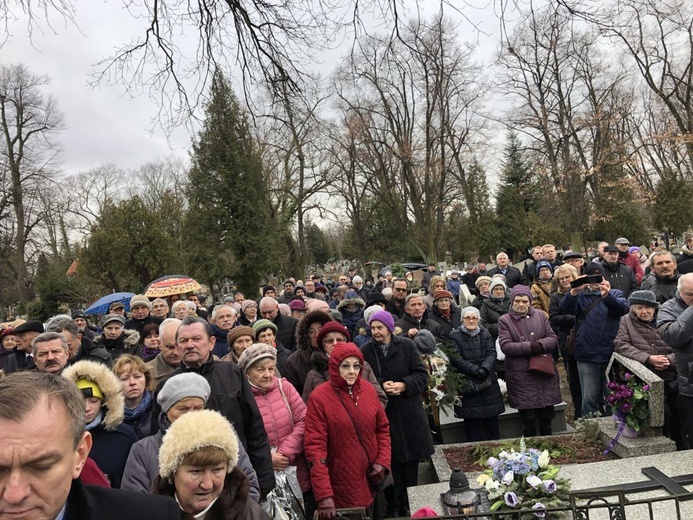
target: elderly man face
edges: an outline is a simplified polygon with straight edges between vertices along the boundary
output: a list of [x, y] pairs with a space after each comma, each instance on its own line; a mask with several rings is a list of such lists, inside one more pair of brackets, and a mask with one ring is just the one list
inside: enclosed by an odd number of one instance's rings
[[69, 357], [68, 349], [61, 339], [57, 338], [51, 340], [42, 342], [37, 344], [34, 359], [38, 372], [45, 373], [59, 374], [67, 364]]
[[499, 268], [503, 269], [507, 267], [509, 262], [508, 254], [504, 253], [498, 253], [496, 257], [496, 263]]
[[81, 333], [75, 337], [68, 330], [64, 330], [60, 332], [66, 339], [68, 345], [69, 353], [69, 357], [73, 358], [78, 355], [81, 347], [81, 343], [82, 337]]
[[675, 272], [677, 265], [676, 261], [670, 253], [655, 256], [652, 261], [652, 270], [658, 278], [670, 279], [674, 277]]
[[313, 294], [315, 291], [315, 283], [311, 280], [307, 280], [304, 285], [308, 294]]
[[277, 317], [279, 310], [278, 303], [270, 297], [265, 297], [260, 300], [259, 310], [261, 317], [273, 321]]
[[214, 320], [216, 325], [223, 330], [227, 332], [232, 329], [237, 317], [235, 311], [232, 307], [228, 306], [220, 306], [216, 311], [215, 319]]
[[134, 319], [138, 320], [142, 320], [148, 317], [150, 313], [150, 308], [142, 304], [138, 304], [131, 308], [131, 314]]
[[167, 303], [163, 300], [159, 300], [152, 303], [152, 308], [151, 312], [152, 316], [159, 318], [163, 318], [167, 316], [169, 312], [169, 307]]
[[180, 365], [182, 358], [182, 351], [178, 351], [175, 337], [177, 328], [174, 324], [161, 328], [159, 337], [160, 341], [160, 349], [163, 359], [171, 366], [176, 367]]
[[680, 280], [679, 291], [680, 296], [684, 303], [689, 306], [693, 306], [693, 272], [682, 276]]
[[40, 333], [33, 331], [17, 332], [17, 336], [19, 340], [17, 347], [17, 349], [27, 353], [30, 353], [32, 349], [32, 343], [33, 339], [37, 337]]
[[411, 316], [417, 319], [423, 317], [426, 307], [423, 297], [419, 296], [415, 296], [417, 297], [410, 298], [409, 302], [406, 304], [405, 311]]
[[186, 367], [199, 368], [209, 359], [213, 348], [216, 341], [215, 337], [209, 335], [204, 325], [198, 322], [187, 325], [181, 325], [178, 330], [176, 342], [183, 361]]
[[606, 251], [603, 253], [603, 257], [606, 262], [612, 265], [616, 265], [618, 262], [618, 258], [619, 252]]
[[124, 326], [120, 322], [112, 321], [108, 323], [103, 327], [103, 335], [107, 338], [105, 339], [113, 340], [117, 339], [123, 332]]
[[81, 317], [77, 317], [73, 319], [73, 321], [78, 328], [80, 332], [84, 332], [87, 327], [87, 322], [85, 318]]

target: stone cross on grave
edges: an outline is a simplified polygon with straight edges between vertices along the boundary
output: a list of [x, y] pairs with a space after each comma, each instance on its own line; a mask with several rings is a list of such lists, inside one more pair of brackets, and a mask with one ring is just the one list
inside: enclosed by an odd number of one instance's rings
[[682, 495], [680, 500], [688, 500], [693, 498], [693, 493], [689, 492], [684, 486], [693, 484], [693, 474], [689, 474], [672, 477], [668, 476], [655, 467], [645, 467], [640, 470], [649, 480], [643, 481], [578, 491], [574, 493], [584, 498], [615, 493], [636, 493], [657, 490], [661, 488], [665, 490], [671, 495]]

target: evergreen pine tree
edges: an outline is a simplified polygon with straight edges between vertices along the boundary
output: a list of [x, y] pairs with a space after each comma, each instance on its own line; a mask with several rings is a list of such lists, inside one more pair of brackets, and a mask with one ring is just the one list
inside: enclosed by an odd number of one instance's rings
[[193, 145], [192, 164], [186, 189], [189, 206], [185, 224], [185, 235], [188, 241], [186, 248], [189, 272], [210, 285], [227, 277], [231, 277], [239, 289], [248, 294], [256, 294], [264, 276], [271, 271], [276, 253], [269, 211], [268, 199], [261, 158], [251, 134], [247, 119], [230, 85], [221, 72], [217, 71], [212, 81], [211, 98], [205, 109], [205, 119], [197, 140]]
[[496, 197], [496, 213], [495, 218], [499, 244], [507, 251], [511, 259], [519, 252], [525, 250], [528, 246], [528, 238], [532, 235], [529, 222], [534, 222], [539, 200], [539, 188], [534, 174], [525, 157], [519, 138], [515, 132], [510, 132], [504, 154], [505, 158], [501, 175], [501, 182]]

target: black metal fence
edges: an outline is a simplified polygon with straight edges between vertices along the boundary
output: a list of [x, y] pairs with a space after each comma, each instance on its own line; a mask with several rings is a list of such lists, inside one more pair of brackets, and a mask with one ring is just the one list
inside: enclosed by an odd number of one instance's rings
[[571, 503], [561, 508], [548, 508], [544, 510], [530, 510], [483, 512], [464, 515], [451, 516], [443, 516], [439, 518], [470, 518], [490, 520], [533, 520], [538, 518], [576, 520], [693, 520], [693, 502], [689, 502], [693, 497], [693, 492], [682, 494], [643, 498], [636, 499], [619, 490], [592, 490], [571, 492]]

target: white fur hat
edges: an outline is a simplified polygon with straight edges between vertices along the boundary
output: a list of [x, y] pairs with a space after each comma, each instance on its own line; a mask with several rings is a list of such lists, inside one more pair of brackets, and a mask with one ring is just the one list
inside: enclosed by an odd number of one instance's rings
[[187, 413], [178, 418], [169, 428], [164, 436], [159, 455], [159, 472], [162, 478], [171, 480], [187, 455], [201, 448], [210, 447], [218, 448], [225, 452], [228, 460], [227, 472], [229, 473], [237, 466], [239, 454], [239, 443], [237, 435], [232, 426], [220, 413], [210, 410], [202, 410]]

